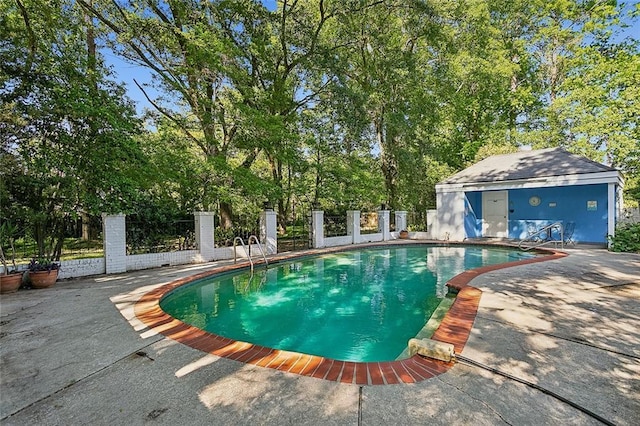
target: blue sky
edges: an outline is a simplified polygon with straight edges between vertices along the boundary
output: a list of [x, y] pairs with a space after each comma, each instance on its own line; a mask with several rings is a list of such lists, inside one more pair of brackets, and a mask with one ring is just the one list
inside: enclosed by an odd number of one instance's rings
[[[134, 78], [139, 84], [151, 83], [151, 74], [146, 68], [128, 63], [115, 55], [106, 49], [103, 49], [102, 52], [105, 58], [106, 63], [115, 73], [114, 77], [116, 81], [124, 83], [127, 89], [127, 93], [129, 97], [136, 105], [138, 113], [142, 113], [144, 109], [151, 107], [138, 87], [134, 84]], [[629, 37], [640, 41], [640, 20], [636, 19], [635, 24], [625, 28], [620, 28], [620, 32], [616, 38], [619, 40]], [[262, 3], [270, 10], [275, 10], [276, 6], [276, 0], [262, 0]], [[631, 2], [626, 5], [625, 10], [628, 11], [639, 7], [640, 2]], [[152, 89], [148, 89], [147, 92], [152, 98], [158, 94]]]
[[[139, 115], [143, 112], [145, 108], [152, 108], [141, 91], [134, 82], [134, 80], [143, 86], [147, 83], [151, 83], [151, 72], [144, 67], [132, 64], [122, 59], [106, 48], [101, 51], [103, 55], [106, 63], [114, 73], [114, 79], [120, 83], [124, 83], [127, 89], [127, 95], [135, 104]], [[272, 11], [276, 9], [276, 0], [261, 0], [264, 5], [267, 9]], [[153, 99], [159, 93], [150, 87], [146, 87], [147, 94]]]

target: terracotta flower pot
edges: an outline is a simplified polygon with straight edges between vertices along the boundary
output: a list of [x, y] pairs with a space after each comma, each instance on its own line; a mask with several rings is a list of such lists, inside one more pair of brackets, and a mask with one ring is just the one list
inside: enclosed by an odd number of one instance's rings
[[30, 271], [29, 274], [30, 281], [33, 288], [46, 288], [50, 287], [54, 285], [57, 279], [58, 274], [58, 270], [52, 270], [50, 271], [40, 271], [36, 272]]
[[7, 293], [11, 293], [16, 292], [19, 288], [22, 282], [22, 273], [13, 274], [5, 275], [4, 274], [0, 275], [0, 293], [4, 294]]
[[403, 239], [407, 239], [409, 238], [409, 234], [408, 231], [404, 230], [401, 230], [399, 234], [399, 238]]

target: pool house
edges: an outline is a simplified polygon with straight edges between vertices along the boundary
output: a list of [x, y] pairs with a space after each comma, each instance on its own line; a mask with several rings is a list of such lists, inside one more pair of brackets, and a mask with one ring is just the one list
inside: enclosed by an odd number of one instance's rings
[[560, 147], [492, 156], [477, 163], [436, 185], [437, 205], [437, 228], [433, 231], [435, 238], [456, 241], [472, 238], [490, 238], [523, 239], [534, 229], [538, 229], [557, 222], [567, 229], [571, 228], [573, 242], [607, 244], [607, 235], [613, 235], [617, 218], [621, 210], [623, 181], [621, 174], [616, 169], [568, 152]]

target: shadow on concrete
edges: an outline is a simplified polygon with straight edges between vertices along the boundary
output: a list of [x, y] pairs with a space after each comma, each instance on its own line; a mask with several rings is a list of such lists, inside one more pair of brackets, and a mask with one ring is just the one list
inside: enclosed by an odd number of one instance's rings
[[[206, 354], [151, 332], [133, 314], [133, 304], [147, 290], [212, 267], [200, 265], [60, 282], [48, 290], [21, 291], [1, 298], [0, 365], [0, 419], [3, 424], [249, 424], [390, 424], [498, 424], [598, 424], [594, 419], [544, 393], [479, 368], [459, 363], [447, 373], [418, 384], [359, 387], [288, 374]], [[617, 424], [640, 424], [640, 256], [619, 255], [600, 250], [574, 250], [564, 259], [491, 272], [478, 277], [470, 284], [483, 290], [477, 318], [463, 355], [546, 388]]]

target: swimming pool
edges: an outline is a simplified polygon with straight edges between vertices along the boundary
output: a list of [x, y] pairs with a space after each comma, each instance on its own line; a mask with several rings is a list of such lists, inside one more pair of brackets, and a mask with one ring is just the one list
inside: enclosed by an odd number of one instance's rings
[[366, 362], [395, 360], [407, 346], [407, 341], [420, 331], [447, 292], [445, 285], [448, 280], [467, 269], [525, 259], [535, 255], [503, 248], [462, 246], [450, 247], [412, 245], [355, 250], [298, 259], [270, 266], [267, 270], [245, 271], [217, 275], [180, 287], [166, 295], [159, 303], [162, 310], [185, 323], [217, 335], [270, 348], [293, 351], [343, 361]]

